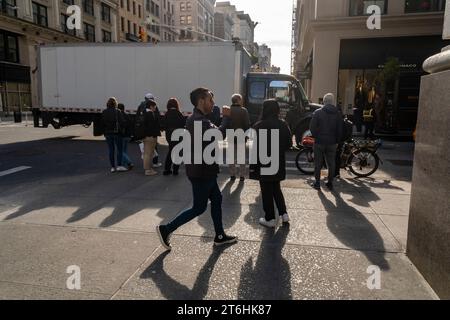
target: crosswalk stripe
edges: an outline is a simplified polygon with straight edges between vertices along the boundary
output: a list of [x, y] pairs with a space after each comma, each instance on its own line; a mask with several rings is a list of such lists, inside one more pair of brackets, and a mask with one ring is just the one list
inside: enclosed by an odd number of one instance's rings
[[31, 168], [32, 167], [25, 166], [22, 166], [14, 168], [4, 171], [1, 171], [0, 173], [0, 177], [1, 177], [15, 173], [26, 170]]

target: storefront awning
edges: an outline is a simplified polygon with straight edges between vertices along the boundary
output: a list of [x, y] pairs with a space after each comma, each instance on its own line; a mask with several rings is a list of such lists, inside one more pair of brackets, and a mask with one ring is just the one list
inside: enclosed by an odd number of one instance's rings
[[441, 36], [419, 36], [415, 37], [378, 38], [362, 39], [347, 39], [341, 40], [340, 59], [340, 69], [378, 69], [383, 66], [389, 57], [398, 57], [402, 65], [421, 70], [423, 62], [429, 57], [441, 51], [443, 47], [450, 45], [450, 41], [443, 41]]

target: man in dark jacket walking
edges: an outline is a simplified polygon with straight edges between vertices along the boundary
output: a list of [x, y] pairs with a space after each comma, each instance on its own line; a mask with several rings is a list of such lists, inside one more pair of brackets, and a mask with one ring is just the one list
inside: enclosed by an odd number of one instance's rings
[[333, 94], [329, 93], [324, 96], [324, 107], [314, 112], [310, 125], [310, 129], [315, 140], [314, 150], [315, 172], [315, 180], [314, 188], [320, 191], [320, 182], [321, 170], [323, 166], [323, 162], [325, 159], [328, 169], [328, 180], [326, 185], [331, 191], [333, 188], [333, 181], [335, 174], [336, 165], [335, 161], [338, 143], [340, 142], [342, 135], [342, 118], [340, 113], [335, 104], [335, 99]]
[[[217, 177], [219, 170], [218, 164], [206, 164], [202, 159], [201, 163], [195, 163], [195, 151], [194, 144], [196, 140], [202, 137], [207, 130], [216, 128], [206, 116], [211, 113], [214, 103], [210, 90], [205, 88], [198, 88], [192, 92], [190, 96], [191, 102], [195, 107], [193, 113], [188, 119], [186, 123], [186, 128], [190, 134], [191, 138], [191, 164], [186, 164], [186, 172], [192, 186], [193, 194], [193, 207], [179, 214], [176, 218], [166, 225], [161, 225], [156, 227], [157, 233], [164, 248], [171, 251], [170, 240], [170, 235], [181, 226], [192, 220], [205, 212], [207, 208], [208, 200], [211, 200], [211, 214], [216, 235], [214, 241], [214, 245], [222, 245], [236, 242], [237, 238], [225, 234], [222, 221], [222, 196], [221, 191], [217, 183]], [[222, 125], [218, 128], [224, 136], [230, 121], [229, 119], [230, 113], [229, 109], [224, 108]], [[201, 137], [196, 137], [195, 123], [201, 123]], [[208, 144], [203, 143], [201, 150], [201, 155]]]

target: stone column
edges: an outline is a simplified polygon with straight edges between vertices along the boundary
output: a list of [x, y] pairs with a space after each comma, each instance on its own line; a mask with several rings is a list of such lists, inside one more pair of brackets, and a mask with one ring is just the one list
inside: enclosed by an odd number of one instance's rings
[[18, 17], [26, 20], [33, 21], [32, 2], [31, 0], [19, 0], [17, 1], [18, 11]]
[[111, 11], [111, 41], [114, 42], [118, 42], [118, 33], [120, 26], [118, 26], [118, 21], [119, 17], [118, 12], [120, 10], [112, 8]]
[[54, 23], [53, 27], [58, 30], [61, 30], [60, 15], [60, 7], [59, 0], [53, 0], [53, 9], [52, 7], [53, 13], [53, 23]]
[[101, 23], [102, 19], [101, 10], [101, 5], [100, 7], [101, 2], [98, 0], [94, 0], [94, 7], [95, 27], [95, 41], [98, 42], [102, 42], [102, 32]]
[[83, 17], [84, 13], [82, 5], [82, 0], [74, 0], [74, 5], [77, 5], [81, 10], [80, 9], [81, 15], [81, 29], [77, 29], [76, 32], [76, 36], [85, 38], [84, 37], [84, 30]]
[[[424, 70], [431, 74], [422, 78], [421, 85], [414, 166], [407, 248], [407, 255], [441, 299], [450, 299], [450, 203], [449, 199], [450, 183], [450, 94], [450, 48], [446, 47], [441, 53], [429, 58], [424, 64]], [[445, 24], [444, 38], [450, 38], [448, 27], [450, 23], [450, 0], [446, 1], [447, 8]]]

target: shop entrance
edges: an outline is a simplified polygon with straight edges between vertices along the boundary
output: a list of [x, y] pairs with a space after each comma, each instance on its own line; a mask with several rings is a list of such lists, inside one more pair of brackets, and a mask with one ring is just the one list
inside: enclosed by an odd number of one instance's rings
[[[353, 115], [362, 120], [360, 116], [365, 107], [373, 107], [377, 118], [376, 123], [376, 130], [380, 133], [395, 134], [400, 132], [410, 134], [414, 131], [417, 121], [421, 77], [425, 74], [422, 69], [423, 62], [429, 57], [441, 51], [442, 48], [450, 43], [442, 40], [440, 36], [418, 36], [414, 37], [351, 39], [341, 40], [338, 86], [338, 100], [345, 114]], [[396, 61], [395, 69], [392, 63], [394, 59]], [[389, 80], [386, 80], [386, 74], [390, 75]], [[358, 124], [358, 118], [353, 120]]]

